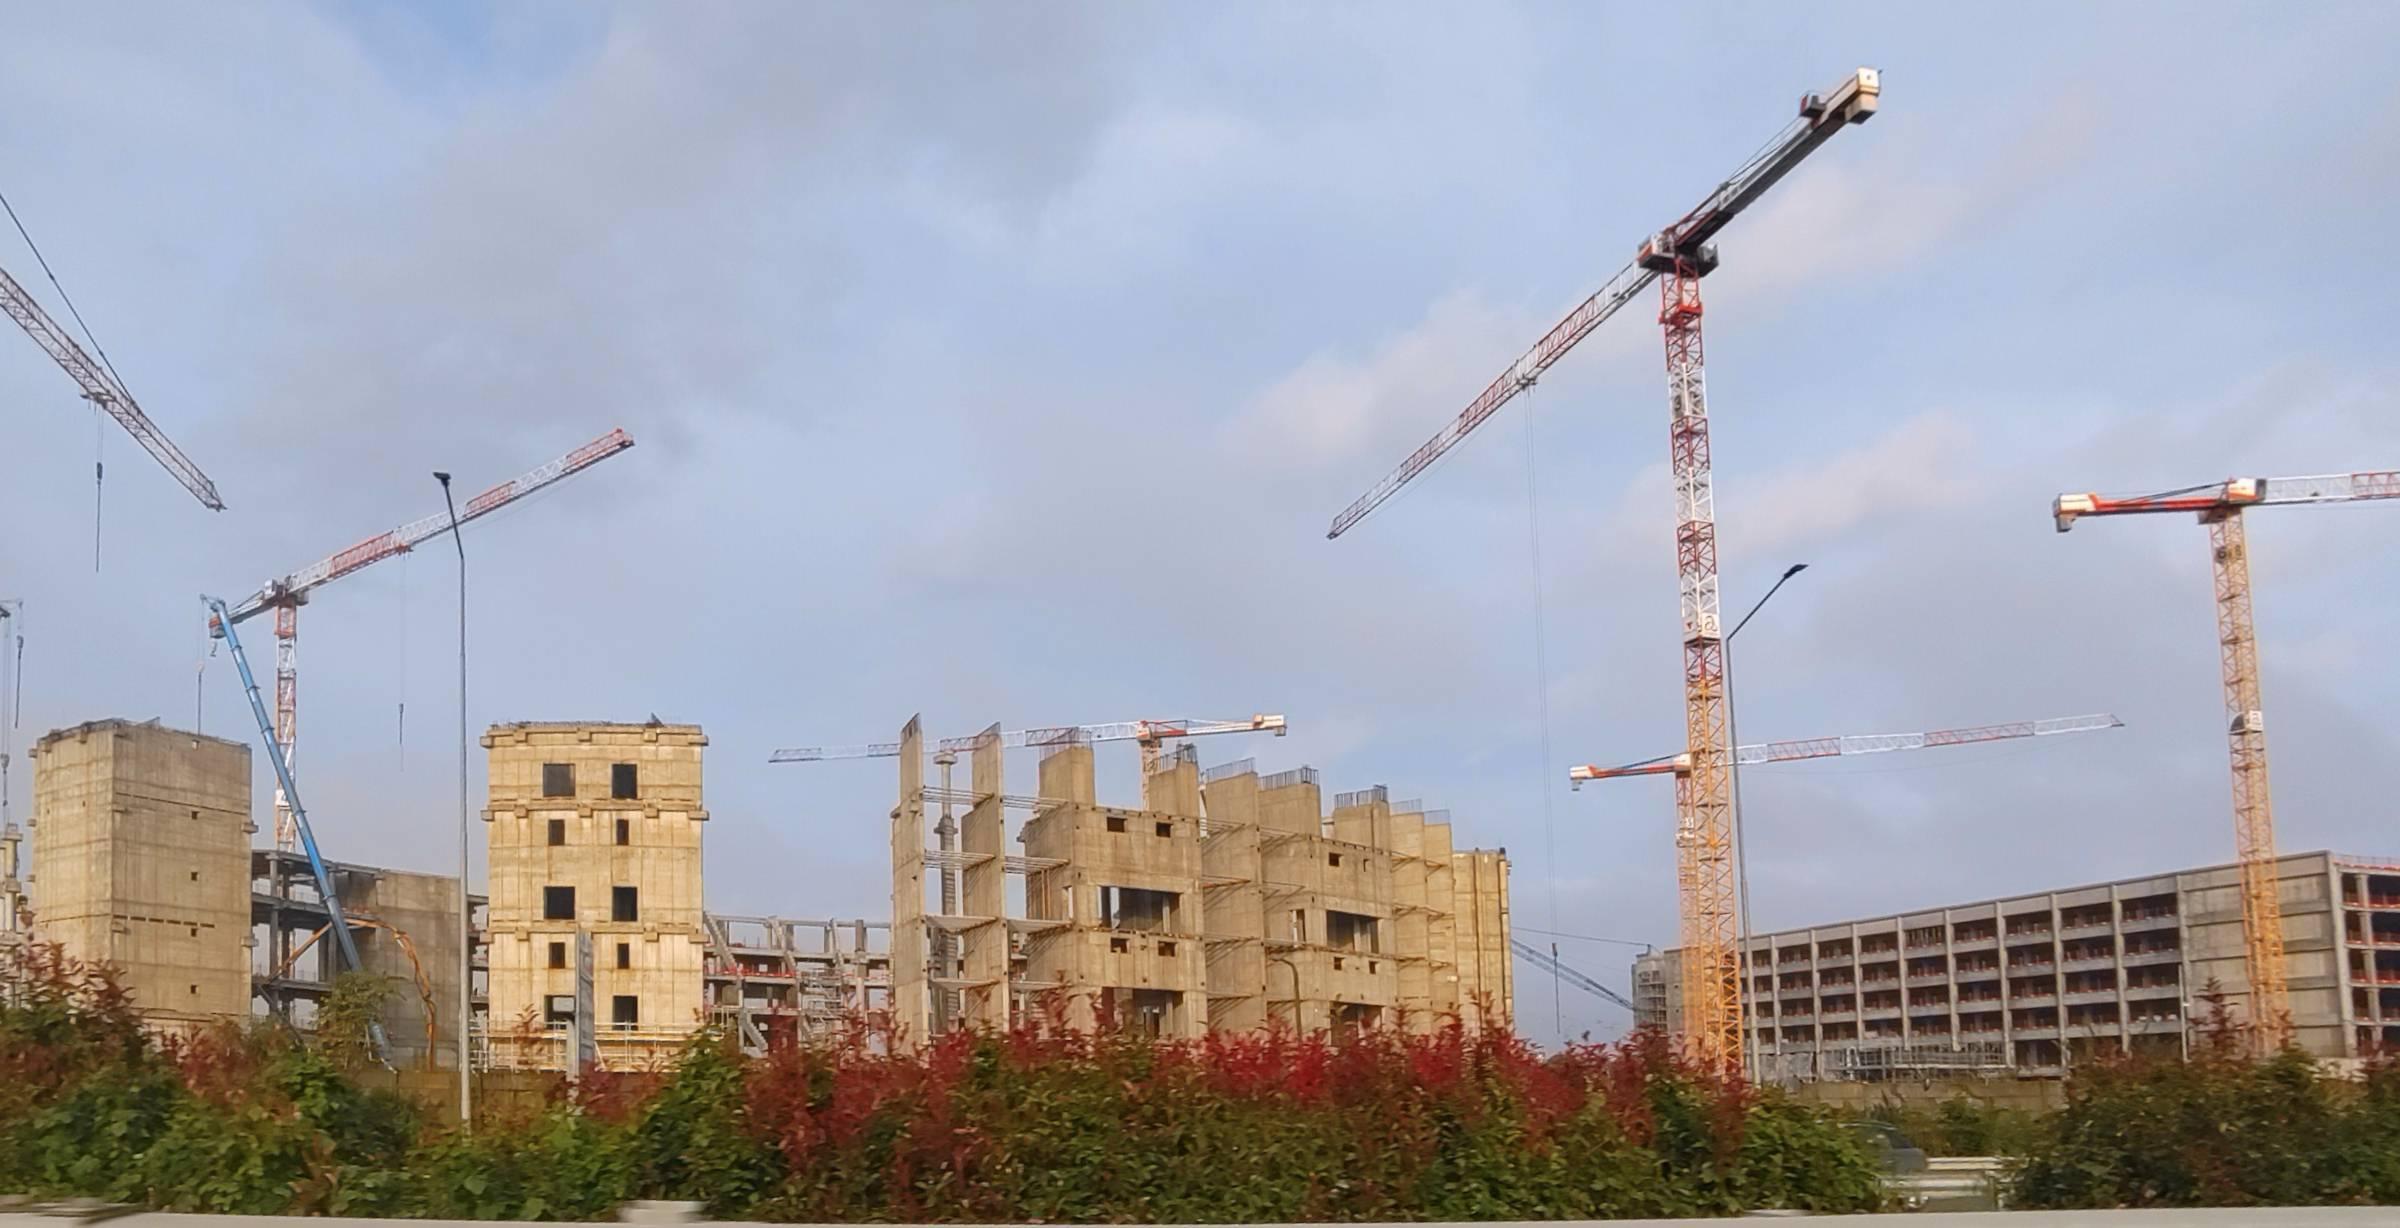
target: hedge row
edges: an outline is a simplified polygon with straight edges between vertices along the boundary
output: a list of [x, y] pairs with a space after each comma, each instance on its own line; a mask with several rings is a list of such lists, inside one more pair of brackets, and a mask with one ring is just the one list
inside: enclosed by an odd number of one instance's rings
[[599, 1220], [630, 1198], [697, 1199], [716, 1217], [813, 1221], [1245, 1221], [1595, 1218], [1727, 1214], [1762, 1206], [1855, 1212], [1883, 1201], [1872, 1164], [1832, 1118], [1685, 1065], [1655, 1036], [1539, 1056], [1514, 1038], [1369, 1030], [1331, 1040], [1276, 1034], [1178, 1042], [1032, 1026], [1008, 1033], [954, 1036], [920, 1053], [889, 1055], [866, 1035], [752, 1058], [705, 1038], [656, 1075], [594, 1075], [543, 1111], [457, 1131], [393, 1094], [361, 1091], [340, 1068], [351, 1048], [332, 1037], [315, 1048], [270, 1031], [222, 1032], [167, 1046], [146, 1040], [124, 996], [106, 975], [37, 949], [0, 1016], [0, 1192], [87, 1196], [180, 1211]]

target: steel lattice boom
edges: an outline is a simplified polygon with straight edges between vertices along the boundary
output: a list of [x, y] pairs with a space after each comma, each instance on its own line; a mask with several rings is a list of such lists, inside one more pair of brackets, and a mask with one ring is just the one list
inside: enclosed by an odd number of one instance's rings
[[1669, 388], [1670, 452], [1676, 503], [1675, 539], [1683, 630], [1686, 734], [1690, 768], [1677, 776], [1678, 879], [1686, 969], [1685, 1035], [1703, 1060], [1731, 1063], [1741, 1051], [1742, 1007], [1734, 955], [1736, 885], [1729, 786], [1730, 723], [1719, 622], [1716, 536], [1702, 339], [1700, 281], [1717, 266], [1715, 235], [1837, 132], [1871, 118], [1880, 103], [1879, 74], [1861, 67], [1824, 95], [1803, 95], [1797, 118], [1690, 211], [1641, 243], [1633, 260], [1492, 382], [1461, 414], [1334, 519], [1327, 536], [1338, 537], [1429, 467], [1519, 392], [1531, 386], [1572, 347], [1654, 281], [1659, 282]]
[[0, 269], [0, 310], [14, 320], [81, 388], [82, 395], [116, 420], [123, 429], [206, 507], [222, 511], [225, 506], [212, 481], [162, 433], [105, 365], [95, 362], [71, 336], [47, 315], [21, 284]]
[[[1913, 750], [2098, 731], [2123, 727], [2123, 722], [2111, 713], [2084, 715], [1920, 732], [1845, 735], [1742, 745], [1735, 749], [1734, 762], [1750, 765]], [[1689, 773], [1688, 752], [1612, 767], [1584, 764], [1569, 769], [1570, 785], [1577, 788], [1588, 781], [1641, 776]]]
[[2237, 858], [2240, 867], [2247, 971], [2251, 992], [2251, 1033], [2261, 1050], [2277, 1049], [2293, 1038], [2276, 860], [2276, 847], [2243, 511], [2255, 507], [2365, 502], [2400, 498], [2400, 471], [2365, 471], [2287, 478], [2238, 478], [2147, 495], [2110, 496], [2087, 492], [2059, 494], [2052, 506], [2055, 527], [2063, 534], [2085, 516], [2192, 512], [2209, 528], [2224, 707], [2227, 726]]
[[1861, 69], [1827, 94], [1803, 97], [1800, 116], [1752, 160], [1713, 190], [1701, 204], [1642, 245], [1639, 254], [1590, 297], [1582, 302], [1494, 380], [1450, 423], [1407, 458], [1393, 472], [1335, 517], [1327, 537], [1337, 537], [1359, 522], [1522, 391], [1530, 387], [1580, 341], [1656, 280], [1662, 270], [1656, 264], [1660, 253], [1688, 252], [1693, 256], [1726, 225], [1844, 125], [1861, 123], [1877, 110], [1880, 78], [1874, 69]]
[[[404, 553], [450, 528], [447, 509], [371, 537], [265, 585], [233, 606], [224, 617], [237, 624], [272, 608], [276, 617], [276, 742], [287, 767], [294, 762], [297, 728], [296, 691], [296, 614], [315, 589], [378, 562]], [[457, 515], [462, 526], [522, 499], [635, 446], [633, 440], [621, 427], [518, 477], [491, 487], [469, 500]], [[277, 848], [290, 850], [294, 836], [293, 812], [279, 789], [275, 803]], [[212, 616], [212, 633], [222, 633], [217, 616]]]
[[[1074, 743], [1133, 740], [1152, 750], [1163, 741], [1216, 734], [1269, 732], [1279, 737], [1287, 733], [1286, 718], [1280, 715], [1255, 715], [1248, 719], [1219, 721], [1181, 720], [1149, 720], [1000, 731], [997, 736], [1003, 748], [1043, 747]], [[888, 742], [834, 747], [804, 747], [780, 749], [771, 753], [770, 763], [809, 762], [842, 759], [897, 757], [901, 744]], [[930, 754], [955, 754], [973, 751], [984, 735], [940, 739], [932, 744]]]

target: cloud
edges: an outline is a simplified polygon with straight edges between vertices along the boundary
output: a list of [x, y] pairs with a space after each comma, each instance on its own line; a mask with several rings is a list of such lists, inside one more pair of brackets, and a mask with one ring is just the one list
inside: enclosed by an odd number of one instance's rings
[[1317, 352], [1262, 391], [1227, 427], [1226, 443], [1270, 463], [1317, 471], [1389, 454], [1394, 461], [1465, 407], [1478, 387], [1453, 400], [1463, 372], [1504, 369], [1530, 330], [1527, 316], [1497, 309], [1471, 293], [1454, 293], [1432, 303], [1420, 320], [1356, 357]]
[[1957, 415], [1939, 411], [1912, 417], [1864, 447], [1787, 467], [1761, 481], [1754, 476], [1737, 487], [1738, 497], [1723, 499], [1728, 515], [1741, 525], [1745, 549], [1774, 556], [1796, 545], [1825, 545], [1871, 521], [1903, 519], [1964, 503], [1987, 494], [1976, 482], [1975, 434]]
[[[1799, 922], [2217, 859], [2225, 849], [2222, 727], [2199, 532], [2183, 520], [2051, 532], [2053, 493], [2371, 465], [2400, 446], [2382, 321], [2399, 311], [2376, 194], [2305, 190], [2388, 179], [2388, 91], [2359, 15], [2172, 30], [2139, 18], [2090, 21], [2076, 39], [1911, 20], [1698, 23], [1692, 38], [1724, 50], [1697, 84], [1596, 11], [1173, 14], [1147, 10], [784, 10], [732, 24], [586, 5], [434, 17], [268, 6], [47, 12], [0, 45], [6, 185], [154, 416], [219, 481], [234, 510], [208, 517], [119, 440], [107, 440], [106, 571], [90, 573], [91, 417], [30, 346], [0, 346], [0, 398], [10, 404], [0, 572], [29, 604], [27, 727], [122, 713], [248, 730], [221, 656], [200, 681], [194, 591], [238, 589], [439, 504], [427, 469], [493, 481], [620, 423], [638, 450], [471, 531], [472, 719], [673, 716], [708, 726], [710, 902], [729, 911], [872, 916], [890, 776], [873, 764], [767, 769], [772, 746], [876, 740], [919, 709], [933, 728], [1285, 711], [1289, 739], [1203, 747], [1450, 805], [1465, 841], [1512, 850], [1522, 923], [1637, 939], [1672, 936], [1671, 800], [1657, 781], [1566, 793], [1564, 763], [1673, 750], [1682, 703], [1657, 333], [1638, 303], [1360, 531], [1327, 543], [1325, 519], [1434, 432], [1757, 133], [1762, 107], [1867, 44], [1892, 72], [1887, 112], [1827, 148], [1730, 232], [1709, 300], [1727, 606], [1753, 599], [1795, 555], [1813, 563], [1742, 639], [1741, 730], [1753, 740], [2115, 708], [2130, 728], [2081, 740], [1746, 773], [1760, 906]], [[420, 866], [454, 799], [451, 562], [387, 562], [324, 591], [303, 619], [303, 773], [335, 856]], [[2261, 515], [2253, 546], [2286, 843], [2380, 849], [2400, 677], [2378, 512]], [[1104, 791], [1132, 796], [1130, 754], [1104, 764]]]

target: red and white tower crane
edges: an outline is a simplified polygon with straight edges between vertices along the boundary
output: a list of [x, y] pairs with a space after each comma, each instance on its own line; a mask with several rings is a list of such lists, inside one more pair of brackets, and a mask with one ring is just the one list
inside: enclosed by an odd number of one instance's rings
[[1714, 236], [1838, 131], [1871, 118], [1880, 103], [1878, 71], [1861, 67], [1827, 93], [1802, 96], [1797, 119], [1686, 214], [1642, 243], [1634, 259], [1491, 383], [1461, 414], [1334, 519], [1327, 536], [1338, 537], [1420, 474], [1518, 393], [1530, 387], [1572, 347], [1654, 281], [1659, 283], [1668, 380], [1676, 547], [1683, 632], [1687, 743], [1693, 766], [1678, 782], [1678, 840], [1684, 946], [1714, 971], [1687, 985], [1684, 1033], [1703, 1058], [1723, 1062], [1737, 1059], [1743, 1026], [1734, 955], [1736, 887], [1728, 769], [1730, 735], [1718, 603], [1717, 552], [1701, 330], [1700, 279], [1718, 266]]
[[[1005, 749], [1062, 745], [1078, 742], [1134, 741], [1140, 746], [1145, 780], [1155, 769], [1166, 741], [1221, 734], [1267, 732], [1279, 737], [1288, 733], [1285, 716], [1263, 714], [1237, 720], [1148, 720], [1038, 728], [999, 732], [999, 745]], [[805, 747], [774, 750], [769, 763], [807, 762], [840, 759], [897, 757], [901, 745], [896, 741], [839, 747]], [[936, 756], [969, 752], [982, 743], [980, 736], [945, 738], [933, 743], [930, 753]]]
[[[270, 609], [275, 612], [276, 653], [275, 728], [277, 747], [288, 768], [293, 764], [296, 741], [296, 613], [317, 588], [383, 560], [411, 551], [415, 545], [448, 530], [450, 519], [447, 510], [383, 532], [263, 586], [260, 590], [230, 607], [230, 619], [237, 624]], [[495, 486], [471, 498], [457, 514], [461, 524], [483, 517], [633, 447], [633, 440], [623, 429], [616, 429], [522, 476]], [[275, 800], [277, 848], [292, 849], [296, 834], [288, 801], [279, 786]]]
[[2283, 478], [2238, 478], [2148, 495], [2061, 494], [2053, 502], [2054, 525], [2063, 534], [2081, 517], [2190, 511], [2209, 527], [2224, 701], [2230, 753], [2237, 856], [2241, 877], [2247, 972], [2251, 989], [2251, 1031], [2256, 1045], [2266, 1050], [2278, 1049], [2292, 1037], [2264, 727], [2243, 512], [2252, 507], [2360, 502], [2400, 498], [2400, 471], [2376, 471]]
[[[1743, 745], [1734, 748], [1733, 761], [1741, 766], [1975, 744], [2122, 728], [2123, 722], [2111, 714], [2097, 714], [1918, 732], [1844, 735]], [[1585, 782], [1655, 775], [1672, 775], [1679, 801], [1688, 793], [1692, 761], [1689, 751], [1613, 767], [1585, 764], [1569, 769], [1570, 787], [1579, 790]], [[1704, 974], [1708, 965], [1688, 948], [1680, 953], [1687, 998], [1694, 979]]]
[[[1917, 732], [1844, 735], [1743, 745], [1735, 748], [1734, 760], [1742, 766], [1935, 748], [2098, 731], [2123, 727], [2123, 722], [2111, 713], [2086, 715]], [[1569, 769], [1570, 786], [1579, 790], [1584, 782], [1652, 775], [1688, 774], [1692, 760], [1687, 752], [1606, 768], [1588, 764]]]
[[45, 312], [20, 283], [0, 269], [0, 312], [9, 316], [78, 384], [84, 398], [116, 420], [123, 429], [207, 508], [222, 511], [225, 506], [212, 481], [159, 430], [105, 363], [97, 362]]

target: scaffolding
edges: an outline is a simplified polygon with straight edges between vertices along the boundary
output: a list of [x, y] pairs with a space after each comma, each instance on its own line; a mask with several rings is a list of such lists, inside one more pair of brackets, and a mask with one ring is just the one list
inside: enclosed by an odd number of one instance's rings
[[704, 979], [712, 1022], [752, 1053], [762, 1052], [776, 1039], [806, 1043], [837, 1037], [848, 1023], [889, 1017], [891, 993], [888, 921], [781, 918], [709, 914], [705, 916]]
[[[1824, 1052], [1822, 1077], [1830, 1081], [1881, 1082], [1961, 1077], [1994, 1077], [2012, 1072], [2004, 1044], [1995, 1041], [1945, 1045], [1884, 1045], [1830, 1048]], [[1785, 1059], [1809, 1056], [1804, 1054], [1785, 1055]], [[1795, 1072], [1786, 1072], [1802, 1079], [1809, 1076]]]

